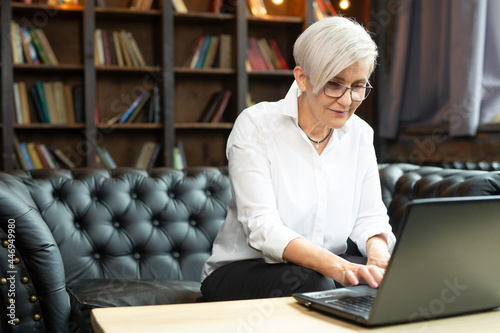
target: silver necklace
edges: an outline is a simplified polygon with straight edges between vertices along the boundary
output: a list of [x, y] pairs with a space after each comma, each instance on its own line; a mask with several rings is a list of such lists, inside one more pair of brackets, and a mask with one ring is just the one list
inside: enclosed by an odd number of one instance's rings
[[[318, 149], [319, 149], [319, 147], [320, 143], [324, 142], [330, 135], [332, 131], [332, 128], [330, 128], [328, 133], [327, 134], [323, 139], [319, 141], [311, 139], [304, 131], [304, 133], [311, 142], [315, 143], [315, 148]], [[299, 126], [300, 128], [300, 125]]]

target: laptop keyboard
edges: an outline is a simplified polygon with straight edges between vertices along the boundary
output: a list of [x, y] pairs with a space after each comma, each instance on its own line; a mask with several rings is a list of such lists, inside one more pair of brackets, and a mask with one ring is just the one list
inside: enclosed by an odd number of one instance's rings
[[327, 301], [325, 302], [339, 309], [343, 310], [365, 313], [370, 311], [375, 299], [374, 295], [370, 296], [352, 297], [343, 298], [335, 300]]

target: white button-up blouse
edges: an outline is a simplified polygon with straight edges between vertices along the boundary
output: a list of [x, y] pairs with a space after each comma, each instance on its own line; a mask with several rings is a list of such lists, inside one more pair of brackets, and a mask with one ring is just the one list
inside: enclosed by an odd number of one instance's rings
[[236, 261], [254, 258], [262, 258], [269, 263], [281, 263], [283, 251], [291, 240], [302, 237], [337, 254], [344, 253], [347, 247], [346, 241], [349, 236], [357, 245], [362, 254], [366, 256], [366, 241], [373, 236], [381, 233], [385, 236], [391, 250], [395, 241], [388, 219], [386, 208], [382, 201], [379, 175], [373, 141], [373, 129], [357, 115], [352, 116], [341, 129], [334, 130], [328, 144], [320, 156], [298, 125], [298, 113], [297, 98], [301, 93], [295, 81], [284, 99], [276, 102], [262, 102], [244, 110], [239, 116], [229, 137], [226, 150], [233, 197], [228, 204], [228, 214], [214, 242], [212, 255], [205, 264], [202, 275], [202, 280], [220, 266]]

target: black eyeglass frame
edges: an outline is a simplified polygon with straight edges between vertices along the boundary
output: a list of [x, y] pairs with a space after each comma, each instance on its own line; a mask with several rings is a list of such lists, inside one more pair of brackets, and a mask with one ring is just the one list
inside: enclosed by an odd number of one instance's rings
[[[350, 96], [352, 101], [361, 102], [365, 100], [369, 95], [373, 87], [367, 81], [367, 86], [361, 87], [348, 87], [338, 82], [332, 82], [328, 81], [324, 86], [323, 93], [328, 97], [337, 99], [342, 97], [346, 92], [346, 91], [350, 90]], [[344, 92], [339, 96], [337, 97], [328, 95], [326, 92], [326, 88], [328, 84], [334, 84], [342, 86], [344, 88]], [[353, 99], [352, 95], [352, 91], [359, 88], [363, 88], [366, 89], [365, 95], [363, 99], [361, 100], [357, 100]]]

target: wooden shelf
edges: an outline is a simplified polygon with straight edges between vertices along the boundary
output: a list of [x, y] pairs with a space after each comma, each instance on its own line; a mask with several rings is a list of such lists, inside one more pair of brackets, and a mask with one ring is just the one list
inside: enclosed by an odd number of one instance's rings
[[223, 130], [228, 130], [232, 129], [233, 125], [233, 123], [209, 123], [191, 122], [188, 122], [184, 123], [176, 123], [175, 126], [176, 129], [204, 129]]
[[81, 129], [85, 128], [85, 124], [59, 124], [39, 123], [33, 123], [29, 124], [18, 124], [14, 125], [14, 128], [20, 130], [52, 130], [63, 129], [68, 130], [77, 129]]

